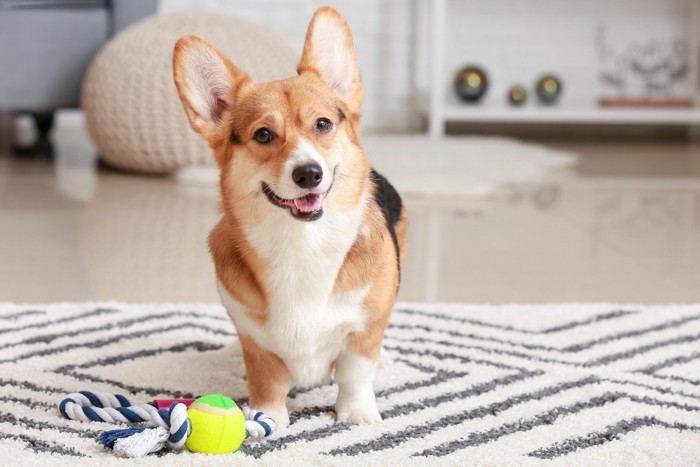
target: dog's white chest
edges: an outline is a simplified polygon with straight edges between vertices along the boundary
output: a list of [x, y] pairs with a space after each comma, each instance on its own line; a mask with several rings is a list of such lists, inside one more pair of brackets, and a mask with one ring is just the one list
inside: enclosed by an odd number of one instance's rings
[[283, 358], [296, 383], [302, 385], [311, 385], [329, 381], [331, 366], [343, 348], [348, 334], [362, 329], [364, 325], [362, 303], [368, 289], [360, 289], [328, 297], [325, 302], [320, 296], [317, 300], [299, 301], [290, 307], [289, 302], [276, 304], [275, 309], [270, 308], [268, 322], [263, 331], [268, 340], [268, 348]]
[[251, 336], [263, 348], [273, 352], [284, 360], [296, 384], [301, 385], [313, 385], [329, 380], [332, 364], [344, 347], [347, 334], [363, 329], [365, 315], [361, 307], [370, 286], [337, 294], [332, 293], [338, 273], [354, 240], [359, 220], [337, 216], [308, 225], [297, 222], [284, 227], [289, 229], [282, 231], [272, 225], [262, 226], [248, 234], [254, 247], [267, 261], [266, 288], [270, 291], [266, 322], [261, 324], [249, 318], [242, 306], [234, 301], [221, 285], [219, 287], [223, 303], [231, 315], [239, 331]]

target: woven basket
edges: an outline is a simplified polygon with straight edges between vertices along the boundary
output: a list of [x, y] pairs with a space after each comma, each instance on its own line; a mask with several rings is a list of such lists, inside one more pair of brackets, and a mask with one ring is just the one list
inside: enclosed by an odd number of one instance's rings
[[284, 41], [265, 28], [219, 14], [200, 12], [189, 12], [150, 17], [121, 32], [102, 49], [91, 64], [83, 86], [82, 101], [90, 133], [103, 160], [109, 164], [121, 169], [150, 173], [169, 173], [185, 166], [213, 163], [210, 150], [204, 140], [191, 129], [179, 99], [172, 77], [172, 54], [174, 44], [179, 37], [188, 34], [195, 34], [210, 42], [256, 81], [269, 81], [293, 76], [298, 58]]

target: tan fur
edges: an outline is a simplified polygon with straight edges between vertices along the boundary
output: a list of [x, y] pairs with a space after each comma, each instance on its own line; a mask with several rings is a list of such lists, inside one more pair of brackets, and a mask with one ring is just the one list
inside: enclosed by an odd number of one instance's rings
[[348, 346], [355, 351], [371, 360], [378, 360], [381, 344], [395, 298], [396, 291], [398, 287], [398, 276], [394, 245], [389, 235], [384, 235], [381, 250], [376, 261], [372, 264], [373, 270], [370, 292], [362, 305], [368, 316], [365, 328], [362, 332], [349, 334]]
[[270, 407], [277, 408], [277, 412], [286, 412], [285, 401], [290, 388], [290, 376], [283, 361], [276, 355], [260, 348], [253, 339], [241, 333], [239, 337], [243, 350], [243, 355], [246, 367], [255, 370], [247, 372], [247, 384], [250, 395], [250, 404], [254, 407]]
[[[370, 179], [370, 165], [359, 138], [359, 122], [363, 88], [356, 60], [353, 40], [347, 24], [333, 8], [323, 7], [316, 12], [310, 24], [304, 49], [298, 68], [299, 76], [279, 81], [257, 84], [205, 41], [195, 36], [181, 37], [175, 47], [173, 61], [175, 83], [192, 128], [206, 138], [213, 151], [221, 173], [220, 182], [222, 219], [210, 234], [209, 245], [220, 285], [237, 301], [242, 304], [248, 317], [263, 326], [268, 322], [268, 305], [276, 290], [267, 290], [266, 279], [272, 266], [255, 249], [246, 234], [249, 229], [262, 223], [271, 209], [275, 209], [259, 190], [251, 191], [248, 181], [264, 175], [268, 179], [278, 179], [287, 160], [301, 141], [309, 142], [330, 167], [332, 156], [343, 154], [342, 172], [337, 173], [325, 209], [343, 213], [353, 212], [366, 199], [360, 229], [340, 269], [333, 290], [334, 295], [369, 288], [362, 307], [366, 316], [364, 329], [347, 335], [346, 348], [376, 362], [399, 284], [396, 251], [382, 212], [374, 200], [375, 185]], [[241, 333], [240, 338], [247, 370], [251, 405], [282, 412], [290, 385], [290, 372], [281, 357], [264, 349], [251, 336]], [[319, 65], [319, 58], [311, 45], [314, 38], [327, 32], [328, 25], [318, 21], [330, 18], [344, 33], [344, 45], [352, 63], [350, 79], [333, 88], [326, 84], [331, 77]], [[403, 264], [406, 242], [406, 217], [403, 209], [395, 231], [400, 249], [399, 263]], [[254, 134], [261, 126], [269, 129], [277, 136], [271, 143], [263, 145], [255, 141]], [[329, 118], [334, 124], [333, 130], [325, 135], [315, 131], [315, 123], [320, 117]], [[204, 99], [196, 86], [203, 80], [213, 83], [213, 96]], [[213, 65], [225, 72], [197, 76], [198, 68]]]
[[266, 321], [267, 292], [261, 279], [264, 273], [264, 267], [261, 260], [245, 239], [241, 238], [240, 229], [227, 225], [227, 220], [222, 220], [214, 228], [209, 237], [209, 247], [215, 263], [217, 277], [220, 282], [233, 297], [245, 306], [247, 311], [253, 319], [262, 324]]
[[[336, 19], [341, 26], [346, 32], [348, 39], [346, 46], [347, 52], [351, 58], [352, 62], [356, 62], [356, 53], [353, 39], [349, 27], [344, 19], [336, 10], [331, 7], [326, 6], [318, 9], [312, 18], [307, 33], [301, 60], [298, 66], [297, 70], [300, 75], [311, 74], [321, 77], [317, 69], [316, 64], [318, 57], [315, 57], [311, 46], [312, 40], [312, 36], [318, 31], [317, 24], [317, 18], [324, 16], [330, 16]], [[356, 85], [354, 91], [346, 99], [354, 118], [359, 119], [359, 110], [362, 102], [363, 90], [359, 69], [356, 69], [353, 77], [353, 81]]]

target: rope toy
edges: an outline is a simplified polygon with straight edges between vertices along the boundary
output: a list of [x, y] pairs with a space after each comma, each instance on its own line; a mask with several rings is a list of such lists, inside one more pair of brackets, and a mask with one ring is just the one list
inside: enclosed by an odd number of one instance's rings
[[177, 451], [186, 448], [194, 452], [213, 454], [236, 452], [244, 440], [260, 440], [271, 435], [277, 429], [274, 420], [263, 413], [246, 407], [239, 408], [232, 399], [218, 394], [204, 396], [197, 399], [178, 399], [157, 400], [146, 403], [117, 394], [82, 391], [69, 395], [61, 401], [58, 408], [65, 418], [73, 420], [132, 424], [136, 427], [102, 432], [98, 441], [121, 457], [139, 457], [166, 448]]

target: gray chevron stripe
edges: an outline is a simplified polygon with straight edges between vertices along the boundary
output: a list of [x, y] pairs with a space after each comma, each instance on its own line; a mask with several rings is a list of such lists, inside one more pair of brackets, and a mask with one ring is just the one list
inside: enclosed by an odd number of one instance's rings
[[661, 375], [653, 373], [649, 375], [658, 379], [675, 381], [688, 384], [695, 386], [700, 386], [700, 379], [695, 379], [687, 378], [674, 375]]
[[[503, 401], [450, 415], [429, 423], [425, 423], [417, 426], [411, 426], [398, 432], [386, 433], [375, 440], [356, 444], [330, 451], [329, 455], [355, 455], [368, 452], [389, 449], [413, 439], [421, 438], [443, 428], [456, 425], [468, 419], [482, 418], [490, 415], [494, 415], [526, 402], [556, 395], [564, 391], [597, 383], [599, 380], [592, 375], [584, 379], [566, 382], [530, 393], [526, 393], [511, 397]], [[482, 391], [467, 395], [470, 397], [482, 394]]]
[[543, 357], [513, 350], [485, 347], [477, 345], [470, 345], [452, 341], [442, 340], [438, 338], [413, 337], [401, 338], [391, 337], [392, 339], [400, 342], [418, 344], [434, 344], [468, 350], [478, 350], [489, 354], [500, 355], [547, 363], [551, 363], [574, 366], [583, 367], [582, 363]]
[[66, 388], [53, 386], [39, 385], [29, 381], [23, 381], [11, 379], [0, 378], [0, 386], [8, 386], [16, 388], [23, 391], [30, 391], [38, 393], [58, 394], [62, 394], [73, 391]]
[[423, 316], [448, 321], [452, 321], [464, 324], [468, 324], [495, 329], [520, 333], [530, 335], [535, 335], [550, 334], [568, 330], [587, 325], [628, 316], [629, 315], [638, 313], [638, 311], [616, 310], [597, 315], [585, 320], [574, 321], [559, 325], [554, 326], [537, 331], [496, 324], [474, 319], [468, 319], [438, 313], [421, 311], [405, 308], [398, 308], [394, 311], [405, 314]]
[[192, 322], [184, 322], [176, 325], [162, 327], [145, 331], [138, 331], [130, 333], [120, 334], [109, 338], [105, 338], [83, 343], [69, 344], [57, 347], [39, 350], [22, 354], [16, 357], [8, 359], [0, 360], [0, 364], [7, 363], [15, 363], [24, 360], [37, 357], [41, 357], [83, 348], [95, 349], [113, 344], [125, 340], [138, 339], [151, 336], [158, 334], [164, 334], [175, 330], [184, 329], [195, 329], [205, 331], [212, 334], [230, 337], [234, 335], [233, 333], [212, 328], [211, 327]]
[[118, 364], [124, 361], [129, 360], [150, 357], [166, 353], [176, 353], [188, 350], [196, 350], [199, 352], [207, 352], [221, 349], [225, 345], [219, 344], [215, 344], [199, 341], [194, 341], [177, 344], [167, 347], [160, 347], [156, 348], [139, 350], [134, 352], [124, 353], [110, 356], [77, 364], [64, 365], [53, 370], [54, 372], [61, 373], [78, 368], [85, 369], [97, 366], [103, 367]]
[[46, 312], [39, 310], [26, 310], [18, 312], [6, 314], [4, 315], [0, 315], [0, 320], [12, 321], [16, 321], [27, 316], [43, 315]]
[[[282, 447], [294, 442], [316, 440], [324, 437], [323, 432], [327, 427], [322, 429], [308, 433], [308, 437], [304, 436], [302, 437], [296, 436], [280, 438], [274, 442], [266, 443], [249, 452], [255, 452], [257, 458], [266, 452]], [[500, 386], [510, 384], [521, 380], [526, 377], [520, 374], [483, 383], [472, 388], [470, 394], [479, 394], [489, 390], [493, 390]], [[335, 410], [333, 406], [323, 406], [321, 407], [315, 407], [298, 413], [293, 417], [290, 413], [290, 420], [296, 421], [303, 418], [307, 418]], [[415, 383], [407, 383], [405, 384], [389, 388], [381, 393], [377, 393], [377, 398], [384, 398], [399, 393], [414, 389]], [[440, 382], [445, 381], [449, 379], [462, 377], [462, 374], [447, 371], [442, 373]], [[425, 399], [420, 402], [426, 407], [432, 407], [436, 406], [438, 401], [429, 399]], [[382, 412], [382, 417], [387, 418], [399, 415], [393, 413], [392, 410]], [[398, 406], [393, 409], [400, 411], [406, 410], [406, 406]], [[424, 381], [421, 387], [429, 385], [432, 381]], [[453, 400], [457, 395], [452, 398], [446, 398], [443, 402]], [[328, 436], [336, 433], [336, 430], [328, 433]], [[345, 424], [343, 424], [349, 429], [353, 426]]]
[[436, 374], [430, 378], [413, 382], [409, 382], [399, 386], [385, 389], [375, 393], [377, 397], [386, 397], [395, 393], [402, 392], [409, 390], [413, 390], [424, 387], [433, 386], [448, 380], [460, 378], [467, 376], [469, 373], [465, 372], [461, 372], [441, 370], [437, 370]]
[[168, 348], [163, 348], [144, 350], [127, 354], [106, 358], [101, 361], [92, 361], [87, 364], [77, 365], [68, 365], [54, 369], [53, 372], [74, 378], [79, 381], [91, 381], [97, 383], [108, 384], [114, 387], [118, 388], [119, 392], [124, 392], [134, 394], [146, 394], [151, 397], [166, 396], [170, 398], [191, 398], [198, 397], [199, 395], [181, 391], [159, 387], [150, 387], [128, 384], [118, 380], [110, 378], [105, 378], [83, 372], [74, 371], [74, 368], [87, 368], [97, 366], [106, 366], [122, 362], [128, 359], [143, 358], [158, 355], [165, 353], [173, 353], [182, 352], [188, 350], [195, 350], [199, 352], [207, 352], [220, 349], [223, 345], [210, 344], [202, 342], [190, 342], [188, 343], [175, 345]]
[[423, 373], [431, 374], [436, 372], [435, 367], [421, 363], [413, 362], [409, 360], [402, 358], [394, 358], [393, 361], [395, 362], [404, 364]]
[[62, 318], [45, 321], [38, 323], [29, 324], [17, 327], [0, 329], [0, 334], [43, 328], [58, 324], [62, 324], [70, 322], [79, 321], [84, 319], [97, 317], [102, 315], [109, 314], [118, 313], [118, 310], [105, 308], [99, 308], [94, 310], [87, 312]]
[[698, 341], [700, 338], [700, 334], [695, 334], [691, 335], [684, 335], [673, 338], [655, 342], [635, 348], [621, 352], [609, 354], [594, 360], [585, 363], [584, 366], [588, 367], [606, 365], [615, 362], [619, 360], [632, 358], [644, 353], [664, 347], [673, 345], [689, 343]]
[[455, 342], [421, 337], [414, 337], [402, 339], [395, 339], [401, 342], [416, 343], [427, 343], [453, 347], [463, 349], [470, 349], [479, 350], [486, 353], [516, 357], [533, 361], [558, 364], [577, 367], [587, 368], [609, 364], [620, 360], [632, 358], [647, 352], [671, 345], [687, 343], [696, 341], [700, 339], [700, 335], [688, 335], [655, 342], [621, 352], [617, 352], [605, 355], [591, 360], [579, 362], [575, 362], [558, 359], [548, 358], [516, 351], [485, 347], [476, 345], [467, 345]]
[[[408, 382], [376, 392], [376, 397], [387, 397], [393, 394], [425, 387], [433, 386], [440, 383], [469, 375], [465, 372], [458, 372], [447, 370], [441, 370], [433, 367], [429, 372], [431, 377], [421, 380]], [[299, 395], [307, 394], [324, 386], [324, 384], [306, 388], [295, 388], [291, 390], [288, 396], [289, 399], [296, 399]], [[422, 368], [426, 370], [427, 366]]]
[[662, 369], [667, 369], [676, 365], [683, 364], [687, 363], [700, 358], [700, 352], [695, 352], [689, 355], [682, 355], [667, 359], [659, 363], [645, 367], [636, 371], [643, 373], [650, 374]]
[[[425, 387], [435, 386], [435, 385], [449, 381], [453, 379], [461, 378], [468, 375], [468, 373], [460, 372], [438, 370], [436, 375], [428, 379], [403, 384], [385, 389], [376, 393], [376, 398], [386, 398], [392, 395]], [[323, 413], [334, 412], [335, 408], [331, 405], [321, 406], [306, 408], [300, 411], [290, 413], [290, 417], [291, 423], [301, 419], [313, 417]], [[383, 413], [384, 418], [387, 418]]]
[[116, 322], [111, 322], [101, 325], [84, 327], [56, 333], [44, 334], [30, 337], [21, 341], [9, 343], [0, 346], [0, 350], [7, 348], [23, 345], [44, 344], [48, 344], [57, 339], [62, 338], [80, 336], [85, 336], [91, 333], [105, 331], [127, 329], [136, 325], [141, 325], [149, 322], [169, 319], [174, 318], [197, 318], [201, 319], [209, 317], [201, 313], [172, 311], [166, 313], [154, 315], [148, 315]]
[[497, 428], [485, 432], [471, 433], [468, 437], [439, 445], [415, 454], [413, 456], [444, 456], [469, 447], [490, 443], [504, 436], [527, 431], [539, 426], [552, 424], [562, 417], [578, 413], [584, 410], [599, 407], [616, 402], [622, 398], [647, 405], [654, 405], [664, 407], [677, 407], [686, 410], [699, 411], [700, 407], [690, 406], [646, 398], [642, 398], [619, 392], [614, 393], [606, 393], [601, 396], [592, 398], [586, 401], [564, 406], [557, 407], [541, 414], [536, 415], [526, 420], [520, 420], [516, 423], [505, 424]]
[[696, 386], [700, 386], [700, 379], [693, 379], [675, 375], [660, 375], [655, 372], [661, 369], [667, 369], [680, 364], [684, 364], [696, 360], [700, 358], [700, 352], [695, 352], [688, 356], [680, 356], [666, 360], [660, 363], [638, 370], [641, 373], [643, 373], [659, 379], [665, 379], [677, 381], [689, 384]]
[[681, 390], [671, 389], [667, 386], [666, 387], [656, 386], [646, 384], [635, 381], [605, 378], [600, 381], [605, 381], [623, 385], [636, 386], [641, 388], [650, 389], [662, 394], [673, 395], [688, 398], [700, 400], [700, 394], [690, 394]]
[[246, 454], [256, 458], [260, 458], [266, 453], [281, 449], [290, 444], [301, 442], [309, 442], [333, 436], [350, 430], [352, 425], [345, 423], [336, 423], [331, 425], [327, 425], [320, 428], [305, 431], [301, 433], [286, 436], [282, 438], [268, 440], [264, 443], [242, 445], [240, 450]]
[[681, 327], [690, 322], [700, 320], [700, 315], [684, 318], [642, 329], [615, 334], [601, 338], [568, 346], [563, 348], [536, 344], [531, 344], [513, 341], [509, 339], [501, 339], [490, 336], [483, 336], [473, 333], [464, 333], [450, 329], [439, 329], [430, 326], [414, 324], [410, 325], [393, 324], [389, 329], [411, 330], [416, 329], [425, 331], [429, 333], [446, 335], [462, 339], [466, 339], [504, 344], [529, 350], [540, 350], [550, 352], [554, 352], [577, 353], [594, 347], [598, 345], [605, 344], [625, 338], [642, 336], [649, 333], [656, 332], [668, 329]]
[[581, 437], [571, 438], [546, 448], [541, 448], [527, 454], [528, 456], [535, 457], [542, 459], [552, 459], [564, 456], [576, 451], [604, 444], [618, 440], [622, 436], [645, 427], [665, 427], [673, 430], [684, 431], [688, 430], [700, 432], [700, 425], [694, 426], [676, 422], [674, 423], [668, 423], [660, 420], [654, 417], [637, 417], [630, 420], [622, 420], [614, 425], [608, 426], [605, 430], [597, 432], [593, 432]]
[[477, 396], [494, 390], [501, 386], [504, 386], [542, 375], [542, 371], [534, 371], [532, 372], [521, 372], [502, 377], [483, 383], [478, 384], [460, 391], [448, 392], [443, 393], [438, 396], [424, 398], [417, 402], [406, 403], [382, 412], [382, 416], [386, 418], [392, 418], [403, 415], [407, 415], [426, 408], [432, 408], [456, 400]]
[[611, 335], [595, 340], [566, 347], [562, 350], [566, 352], [576, 352], [593, 347], [594, 346], [624, 339], [641, 336], [649, 333], [681, 327], [686, 324], [700, 320], [700, 315], [693, 315], [648, 327], [624, 332]]
[[[426, 356], [433, 357], [439, 360], [451, 359], [456, 360], [462, 363], [476, 363], [501, 369], [520, 371], [525, 371], [524, 369], [515, 366], [493, 361], [481, 359], [472, 359], [472, 358], [450, 352], [441, 352], [429, 349], [421, 350], [404, 346], [396, 346], [386, 345], [383, 347], [387, 350], [395, 351], [403, 355]], [[409, 340], [402, 341], [408, 343], [417, 342], [417, 340]]]
[[417, 324], [413, 325], [392, 324], [388, 331], [390, 334], [394, 329], [403, 331], [410, 330], [421, 330], [427, 333], [444, 335], [460, 339], [467, 339], [500, 344], [506, 344], [510, 346], [522, 348], [530, 350], [561, 351], [561, 349], [541, 345], [516, 342], [511, 340], [495, 338], [490, 336], [483, 336], [473, 333], [463, 333], [450, 329], [441, 329], [430, 326]]
[[[518, 373], [478, 384], [458, 392], [445, 393], [439, 397], [433, 398], [424, 398], [415, 403], [404, 404], [382, 411], [382, 417], [387, 419], [410, 413], [416, 413], [422, 410], [432, 408], [457, 399], [475, 396], [496, 390], [500, 387], [506, 386], [540, 375], [536, 374]], [[330, 430], [325, 426], [315, 430], [311, 430], [298, 435], [285, 436], [276, 440], [257, 445], [251, 445], [249, 452], [257, 457], [261, 456], [265, 453], [281, 448], [292, 443], [317, 440], [334, 435], [340, 431], [350, 430], [353, 425], [338, 423], [333, 426], [344, 427]]]
[[9, 396], [0, 396], [0, 402], [9, 402], [13, 404], [20, 404], [33, 409], [40, 408], [46, 410], [51, 410], [55, 409], [55, 404], [50, 404], [45, 402], [39, 401], [34, 400], [29, 398]]
[[0, 423], [5, 423], [18, 426], [25, 428], [39, 430], [51, 430], [76, 434], [84, 437], [95, 438], [100, 434], [97, 430], [90, 429], [88, 424], [87, 429], [80, 429], [69, 426], [55, 424], [23, 417], [17, 417], [13, 414], [0, 411]]
[[96, 375], [74, 371], [67, 371], [62, 373], [65, 376], [72, 377], [84, 387], [86, 381], [99, 384], [102, 386], [106, 385], [115, 388], [115, 392], [134, 394], [138, 395], [145, 394], [150, 397], [154, 398], [159, 397], [165, 398], [188, 399], [200, 396], [191, 392], [159, 387], [144, 386], [140, 385], [126, 383], [118, 379], [101, 377]]
[[324, 406], [305, 407], [304, 409], [297, 411], [293, 411], [289, 413], [290, 423], [295, 423], [299, 421], [299, 420], [308, 419], [324, 414], [335, 413], [335, 405], [326, 405]]
[[0, 431], [0, 439], [13, 440], [19, 441], [25, 448], [37, 453], [44, 453], [83, 458], [87, 456], [79, 452], [72, 448], [54, 443], [47, 442], [43, 440], [24, 434], [13, 434]]

